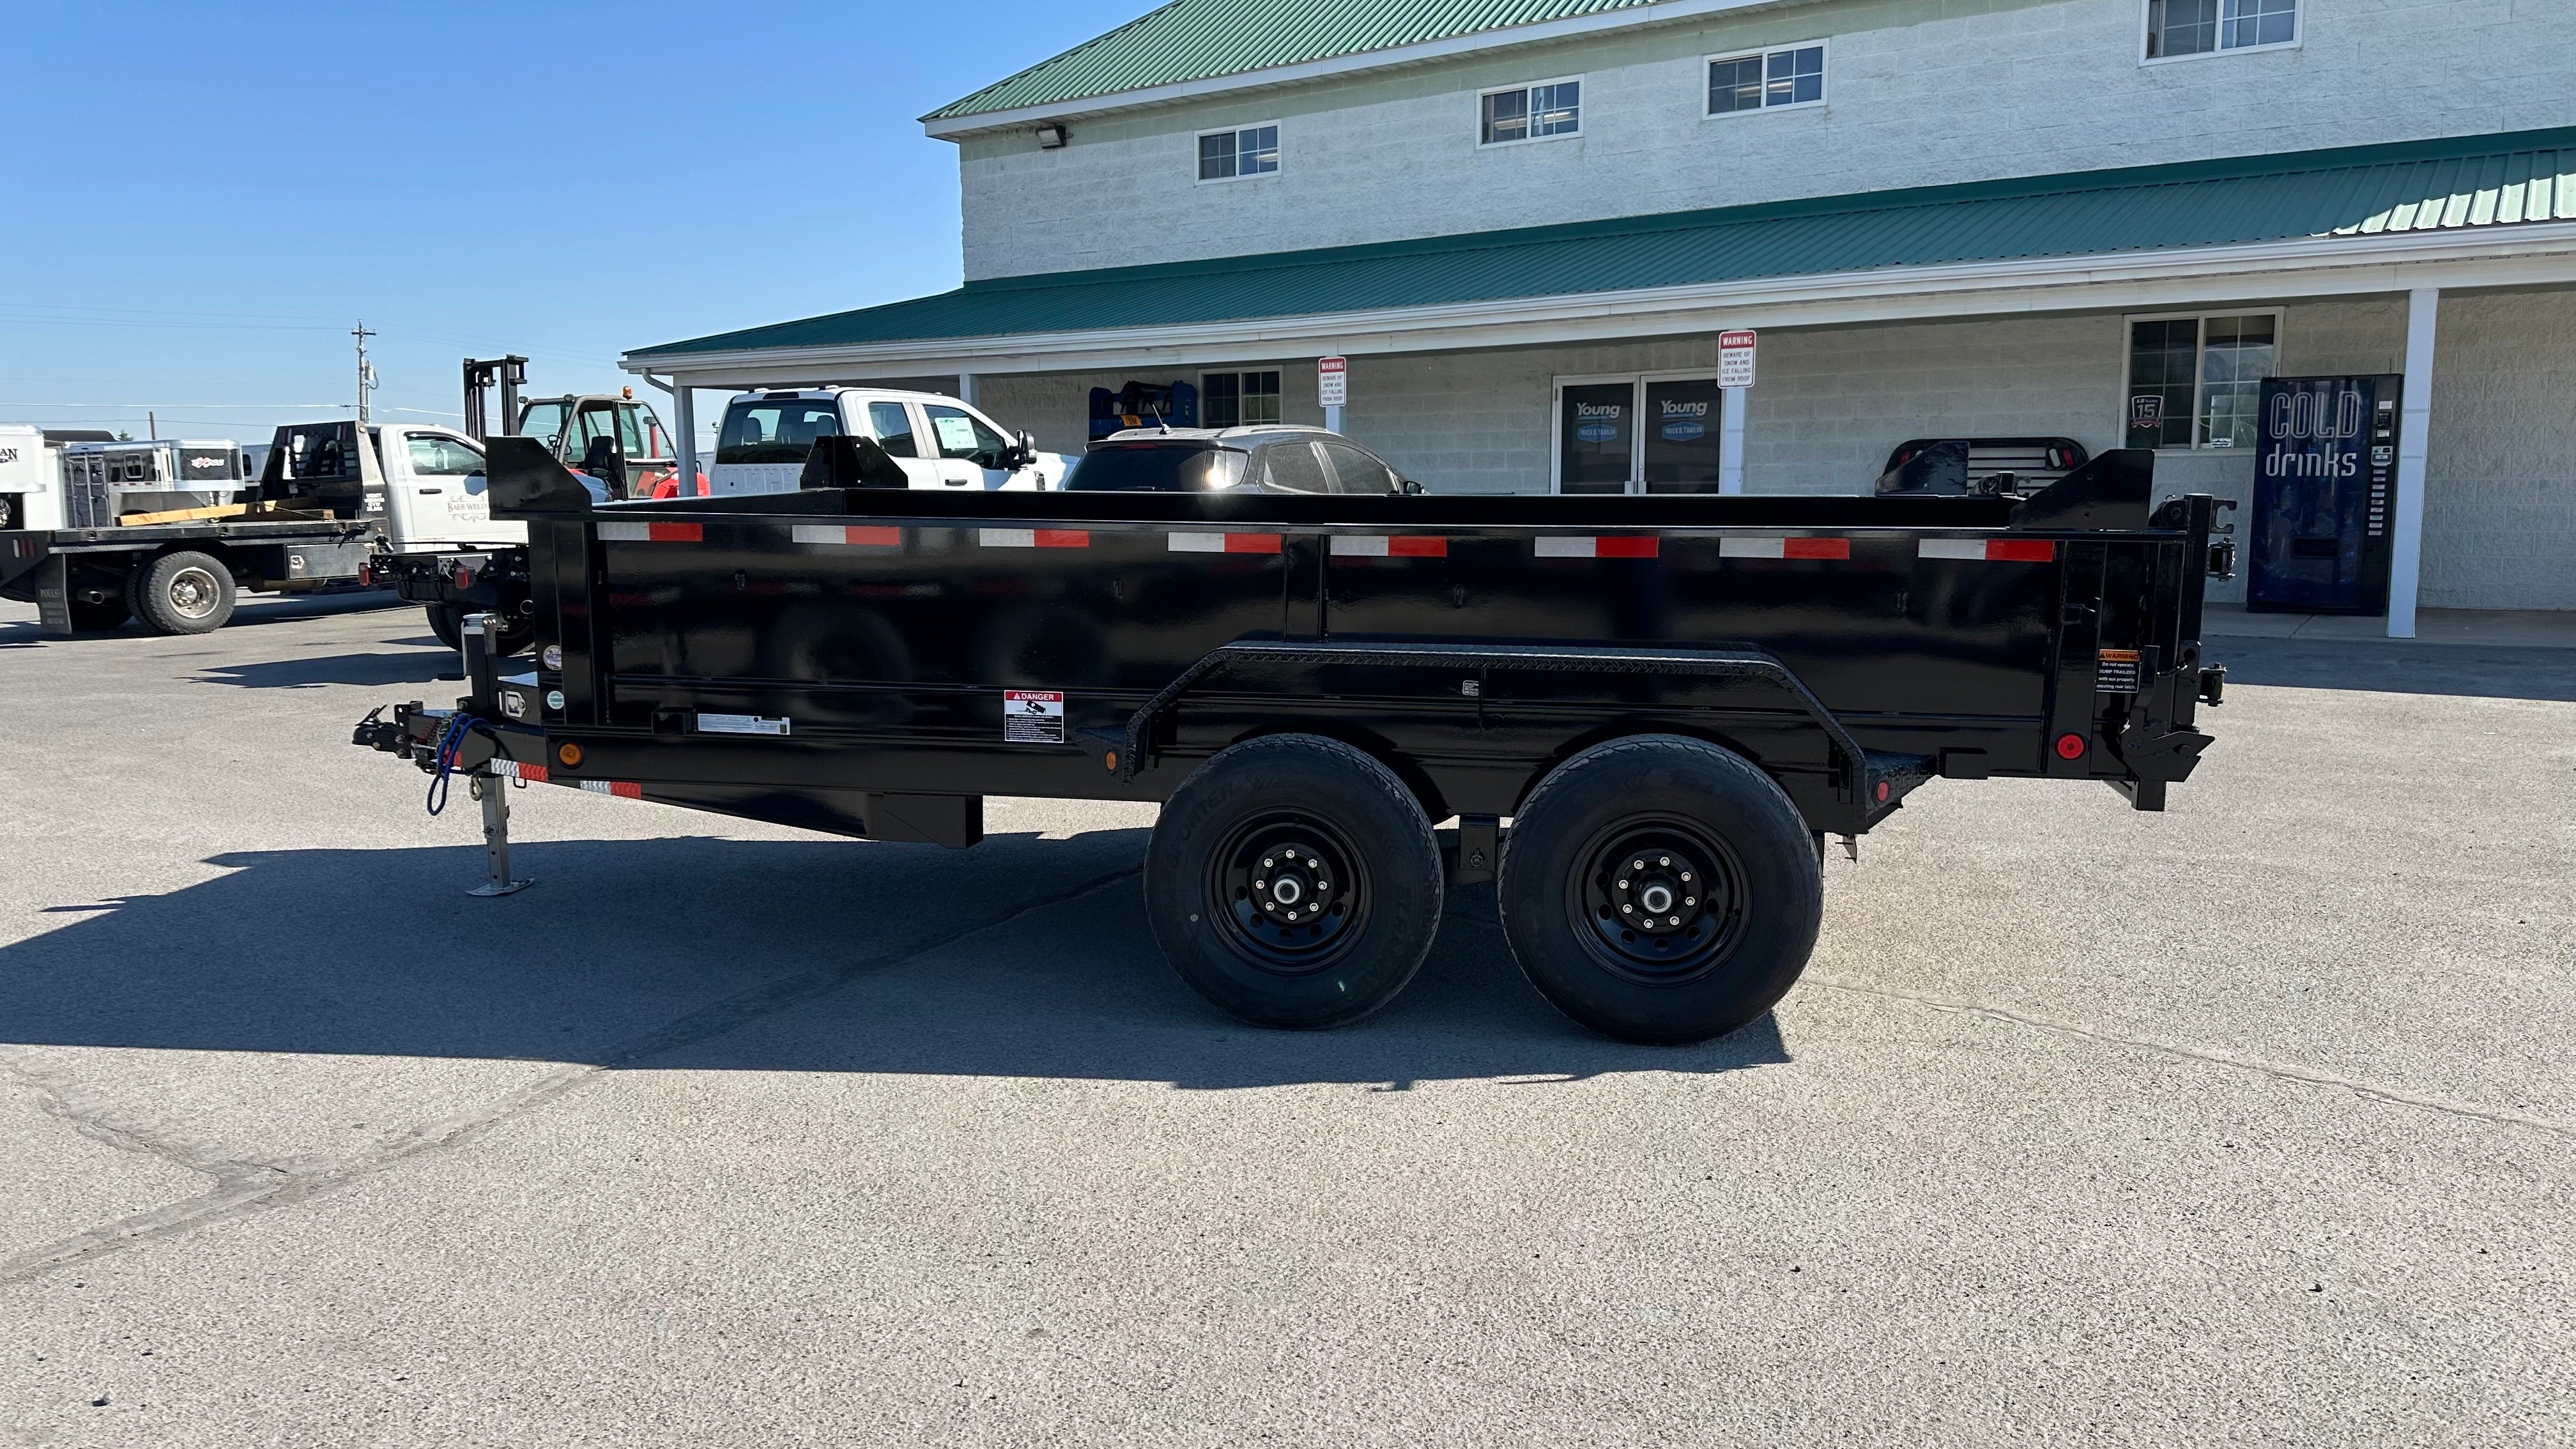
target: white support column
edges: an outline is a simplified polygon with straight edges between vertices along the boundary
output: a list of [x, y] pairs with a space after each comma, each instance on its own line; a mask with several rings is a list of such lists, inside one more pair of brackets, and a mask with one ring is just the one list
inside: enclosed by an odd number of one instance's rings
[[694, 495], [699, 469], [693, 408], [693, 390], [684, 377], [675, 374], [672, 380], [680, 496]]
[[1723, 390], [1719, 463], [1719, 489], [1722, 494], [1741, 494], [1744, 490], [1744, 452], [1748, 389], [1728, 388]]
[[2416, 637], [2433, 368], [2440, 289], [2424, 286], [2409, 291], [2402, 388], [2403, 392], [2394, 510], [2387, 632], [2389, 638], [2410, 639]]
[[978, 394], [978, 379], [976, 374], [961, 372], [958, 376], [958, 398], [971, 406], [980, 406]]
[[1339, 405], [1329, 405], [1323, 409], [1325, 421], [1324, 426], [1326, 430], [1336, 434], [1343, 434], [1343, 407]]

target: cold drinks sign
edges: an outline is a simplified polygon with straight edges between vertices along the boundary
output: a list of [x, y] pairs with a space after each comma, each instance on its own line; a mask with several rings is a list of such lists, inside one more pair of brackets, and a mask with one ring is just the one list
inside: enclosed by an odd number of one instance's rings
[[1724, 331], [1719, 336], [1719, 360], [1718, 385], [1725, 389], [1748, 388], [1754, 385], [1757, 334], [1754, 330]]

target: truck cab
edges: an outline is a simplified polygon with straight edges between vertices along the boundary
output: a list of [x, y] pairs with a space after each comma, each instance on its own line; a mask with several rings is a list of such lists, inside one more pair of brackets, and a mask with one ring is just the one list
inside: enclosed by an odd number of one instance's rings
[[1071, 463], [1063, 455], [1038, 452], [1026, 433], [1011, 434], [969, 404], [944, 394], [837, 386], [744, 392], [729, 401], [720, 426], [710, 483], [716, 494], [763, 494], [798, 490], [807, 458], [818, 436], [850, 435], [870, 437], [902, 467], [911, 488], [992, 491], [1044, 491], [1058, 488]]

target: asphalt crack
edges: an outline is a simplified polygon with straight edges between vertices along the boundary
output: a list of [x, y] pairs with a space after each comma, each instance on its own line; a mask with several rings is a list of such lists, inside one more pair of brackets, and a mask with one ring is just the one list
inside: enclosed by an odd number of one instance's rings
[[2201, 1064], [2222, 1066], [2291, 1082], [2344, 1090], [2364, 1099], [2412, 1107], [2451, 1116], [2537, 1130], [2563, 1138], [2576, 1139], [2576, 1126], [2511, 1110], [2483, 1106], [2414, 1093], [2305, 1066], [2287, 1065], [2224, 1051], [2108, 1031], [1975, 1002], [1958, 1001], [1882, 987], [1867, 986], [1808, 975], [1804, 982], [1831, 990], [1915, 1004], [1942, 1011], [1975, 1016], [2096, 1043], [2132, 1048]]
[[29, 1281], [63, 1268], [244, 1215], [299, 1203], [425, 1153], [459, 1146], [604, 1074], [662, 1054], [714, 1039], [785, 1008], [809, 1001], [865, 975], [889, 970], [1035, 913], [1059, 907], [1140, 873], [1132, 864], [1092, 876], [992, 919], [957, 928], [890, 955], [796, 973], [699, 1008], [589, 1062], [562, 1066], [511, 1092], [467, 1110], [416, 1125], [374, 1152], [326, 1167], [310, 1168], [208, 1157], [163, 1134], [113, 1124], [101, 1112], [80, 1110], [52, 1081], [13, 1059], [10, 1070], [35, 1087], [49, 1111], [101, 1143], [162, 1158], [216, 1180], [208, 1192], [106, 1223], [0, 1260], [0, 1285]]

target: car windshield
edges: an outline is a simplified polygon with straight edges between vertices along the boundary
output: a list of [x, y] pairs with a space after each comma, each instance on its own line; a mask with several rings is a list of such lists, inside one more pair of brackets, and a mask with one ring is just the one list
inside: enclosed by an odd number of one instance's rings
[[1227, 489], [1242, 480], [1247, 454], [1231, 448], [1139, 442], [1095, 445], [1071, 470], [1061, 487], [1067, 491], [1140, 491], [1179, 492]]
[[817, 437], [840, 432], [838, 405], [832, 398], [739, 400], [729, 406], [720, 431], [715, 461], [720, 464], [802, 463], [807, 458]]

